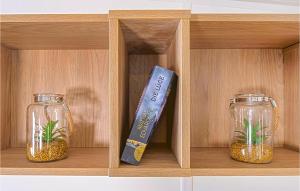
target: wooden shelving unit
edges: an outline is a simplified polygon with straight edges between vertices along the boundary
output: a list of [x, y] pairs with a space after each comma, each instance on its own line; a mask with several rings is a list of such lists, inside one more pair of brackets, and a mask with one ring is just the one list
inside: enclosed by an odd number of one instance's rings
[[[85, 175], [114, 176], [204, 176], [224, 175], [228, 176], [261, 175], [279, 175], [288, 176], [299, 175], [299, 157], [300, 133], [298, 112], [300, 107], [299, 15], [263, 15], [259, 14], [243, 15], [192, 14], [188, 11], [162, 11], [111, 11], [106, 15], [1, 15], [1, 35], [0, 96], [1, 174], [18, 175]], [[228, 153], [229, 134], [230, 130], [228, 109], [229, 99], [235, 94], [244, 91], [260, 91], [275, 98], [279, 104], [280, 122], [274, 138], [275, 147], [273, 163], [259, 165], [242, 163], [232, 160]], [[25, 157], [26, 136], [25, 132], [26, 108], [32, 101], [32, 94], [38, 92], [55, 92], [65, 94], [74, 119], [75, 131], [71, 138], [71, 146], [70, 155], [67, 159], [50, 163], [29, 163]], [[139, 166], [132, 166], [120, 162], [120, 154], [142, 91], [147, 81], [150, 70], [155, 65], [160, 65], [175, 71], [178, 76], [177, 87], [171, 95], [158, 126]]]

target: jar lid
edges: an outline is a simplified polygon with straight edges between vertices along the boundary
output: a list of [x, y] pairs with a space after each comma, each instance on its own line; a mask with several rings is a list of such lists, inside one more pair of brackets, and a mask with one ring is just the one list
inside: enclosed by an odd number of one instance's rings
[[62, 102], [64, 97], [64, 95], [62, 94], [45, 93], [44, 93], [39, 93], [41, 94], [33, 94], [34, 98], [34, 101], [37, 102]]
[[230, 100], [230, 105], [240, 102], [249, 103], [249, 104], [254, 103], [271, 102], [271, 105], [272, 103], [273, 107], [277, 107], [276, 103], [273, 99], [273, 98], [266, 96], [263, 94], [257, 93], [259, 94], [236, 94], [234, 98]]

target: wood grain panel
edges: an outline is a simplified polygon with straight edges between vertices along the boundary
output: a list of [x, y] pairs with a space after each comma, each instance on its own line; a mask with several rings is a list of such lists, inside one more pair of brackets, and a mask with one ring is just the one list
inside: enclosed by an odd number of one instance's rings
[[1, 15], [1, 42], [7, 46], [16, 49], [108, 49], [108, 24], [107, 15]]
[[202, 19], [205, 21], [191, 21], [191, 49], [210, 48], [284, 48], [295, 43], [299, 42], [299, 21], [253, 21], [232, 21], [231, 19], [224, 21], [223, 20], [219, 21], [211, 20], [213, 21], [206, 21], [210, 19]]
[[12, 51], [6, 47], [2, 45], [1, 46], [1, 50], [0, 77], [0, 109], [1, 107], [0, 114], [0, 138], [1, 136], [0, 147], [1, 149], [5, 149], [9, 147], [10, 145], [10, 140], [11, 136], [10, 131], [11, 126], [10, 119], [11, 111], [10, 100], [11, 82], [10, 77], [11, 79], [12, 59]]
[[[163, 67], [167, 67], [167, 59], [166, 55], [129, 55], [129, 112], [129, 128], [130, 128], [134, 118], [136, 110], [144, 89], [149, 79], [149, 76], [151, 71], [156, 64]], [[168, 128], [170, 128], [167, 124], [167, 115], [166, 110], [164, 110], [158, 125], [154, 132], [153, 137], [151, 137], [151, 143], [167, 143], [167, 134]]]
[[300, 163], [299, 165], [300, 154], [294, 151], [282, 148], [274, 148], [274, 157], [272, 163], [268, 164], [253, 164], [241, 162], [236, 161], [230, 158], [229, 152], [229, 148], [191, 148], [191, 166], [192, 176], [299, 176], [300, 174]]
[[128, 52], [134, 54], [138, 53], [141, 54], [165, 53], [171, 42], [173, 38], [177, 28], [178, 23], [178, 19], [137, 19], [133, 20], [121, 20], [121, 25], [126, 41]]
[[11, 141], [12, 147], [19, 147], [24, 146], [26, 141], [25, 137], [26, 127], [26, 107], [33, 102], [33, 93], [46, 92], [62, 93], [66, 95], [67, 102], [70, 108], [74, 121], [75, 131], [71, 138], [71, 147], [107, 147], [109, 142], [108, 135], [108, 98], [107, 94], [108, 88], [108, 50], [16, 50], [13, 53], [12, 100], [13, 100], [11, 120], [12, 121], [11, 132]]
[[59, 176], [63, 175], [78, 176], [108, 176], [108, 148], [71, 148], [69, 152], [69, 157], [63, 160], [58, 161], [50, 163], [35, 163], [29, 162], [26, 158], [26, 154], [25, 148], [13, 148], [2, 151], [1, 160], [0, 174], [3, 175], [55, 175]]
[[300, 121], [299, 115], [300, 107], [300, 72], [299, 49], [299, 43], [285, 49], [284, 50], [284, 83], [285, 85], [284, 89], [285, 95], [284, 93], [285, 109], [285, 129], [284, 133], [285, 137], [285, 145], [291, 147], [295, 149], [300, 150], [300, 125], [299, 127]]
[[128, 59], [126, 46], [123, 34], [121, 30], [120, 25], [118, 19], [110, 19], [110, 53], [109, 58], [110, 62], [109, 73], [109, 117], [110, 139], [110, 168], [119, 168], [120, 158], [121, 146], [124, 141], [127, 137], [129, 129], [128, 127], [129, 121], [128, 122], [129, 117], [128, 110], [129, 112], [128, 100], [128, 96], [129, 92], [128, 87]]
[[283, 59], [282, 50], [278, 49], [201, 49], [201, 50], [191, 50], [191, 147], [223, 147], [228, 145], [231, 129], [230, 124], [229, 105], [229, 101], [236, 93], [255, 92], [261, 92], [273, 97], [277, 102], [279, 107], [280, 121], [279, 127], [275, 134], [274, 142], [276, 146], [282, 146], [284, 142], [284, 128], [283, 124], [284, 120], [283, 109], [284, 109], [283, 96]]
[[190, 152], [190, 66], [189, 35], [189, 20], [183, 18], [179, 23], [173, 40], [168, 50], [168, 66], [171, 70], [175, 71], [178, 76], [176, 94], [175, 100], [173, 108], [168, 108], [172, 111], [173, 109], [173, 116], [169, 116], [170, 120], [173, 120], [172, 134], [171, 143], [172, 149], [174, 153], [177, 158], [178, 162], [182, 168], [189, 168], [190, 164], [190, 158], [189, 160]]

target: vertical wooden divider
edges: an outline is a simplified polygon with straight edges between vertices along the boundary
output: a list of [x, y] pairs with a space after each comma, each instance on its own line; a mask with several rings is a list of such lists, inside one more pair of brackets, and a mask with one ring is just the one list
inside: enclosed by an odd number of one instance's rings
[[119, 168], [120, 159], [120, 146], [122, 139], [122, 126], [128, 124], [128, 77], [127, 52], [125, 43], [123, 35], [119, 24], [119, 20], [114, 18], [109, 20], [109, 95], [109, 118], [110, 140], [110, 146], [109, 153], [110, 157], [109, 168]]
[[285, 120], [284, 119], [285, 126], [284, 137], [285, 143], [284, 141], [285, 146], [296, 150], [300, 151], [300, 127], [299, 125], [300, 121], [299, 117], [300, 105], [300, 74], [299, 47], [299, 43], [291, 46], [283, 49], [284, 61], [284, 94], [285, 110], [284, 114]]
[[182, 169], [183, 168], [190, 168], [190, 35], [190, 26], [189, 19], [180, 19], [176, 33], [173, 41], [169, 48], [167, 53], [168, 59], [168, 66], [177, 73], [178, 77], [177, 86], [177, 91], [176, 96], [178, 100], [176, 101], [175, 110], [178, 110], [177, 114], [174, 117], [174, 121], [172, 131], [172, 149]]
[[10, 127], [11, 129], [10, 120], [11, 110], [9, 98], [11, 96], [10, 91], [11, 85], [10, 76], [11, 78], [12, 57], [12, 50], [2, 45], [1, 46], [1, 52], [0, 73], [0, 90], [1, 88], [0, 95], [0, 107], [1, 111], [0, 116], [0, 139], [1, 137], [0, 146], [0, 150], [4, 149], [9, 148], [10, 144]]

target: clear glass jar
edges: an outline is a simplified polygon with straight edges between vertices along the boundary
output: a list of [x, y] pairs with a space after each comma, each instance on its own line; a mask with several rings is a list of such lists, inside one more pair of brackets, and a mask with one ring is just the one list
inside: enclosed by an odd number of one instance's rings
[[69, 142], [69, 131], [72, 127], [72, 120], [70, 112], [67, 106], [64, 102], [64, 96], [59, 94], [34, 94], [34, 103], [28, 106], [27, 111], [27, 156], [28, 160], [35, 162], [42, 162], [53, 161], [62, 159], [66, 158], [68, 154]]
[[273, 156], [273, 132], [275, 125], [278, 116], [276, 108], [277, 108], [275, 101], [270, 97], [268, 97], [263, 94], [240, 94], [231, 99], [230, 108], [232, 116], [231, 124], [232, 126], [232, 132], [230, 148], [230, 153], [232, 158], [236, 160], [251, 163], [271, 163]]

